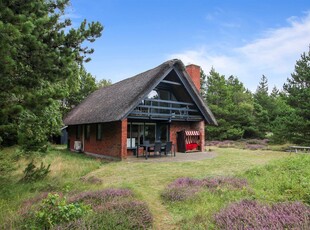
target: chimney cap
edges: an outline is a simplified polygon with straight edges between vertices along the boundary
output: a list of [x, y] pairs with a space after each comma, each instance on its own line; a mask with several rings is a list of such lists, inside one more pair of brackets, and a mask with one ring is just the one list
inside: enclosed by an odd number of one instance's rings
[[194, 64], [189, 64], [185, 66], [188, 67], [193, 66], [201, 68], [200, 65]]

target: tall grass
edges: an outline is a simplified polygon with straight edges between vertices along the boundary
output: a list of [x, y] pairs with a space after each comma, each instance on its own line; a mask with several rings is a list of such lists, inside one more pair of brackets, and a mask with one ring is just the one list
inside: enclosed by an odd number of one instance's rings
[[[44, 180], [31, 183], [24, 183], [19, 181], [23, 176], [23, 171], [30, 159], [25, 158], [21, 158], [14, 166], [15, 171], [4, 181], [2, 181], [0, 189], [0, 223], [8, 222], [10, 223], [14, 223], [17, 217], [16, 212], [23, 203], [23, 201], [36, 196], [41, 192], [60, 191], [69, 188], [72, 190], [80, 190], [86, 187], [84, 183], [80, 179], [81, 177], [94, 170], [99, 168], [104, 162], [98, 161], [84, 155], [71, 153], [66, 150], [52, 149], [46, 155], [37, 157], [36, 161], [38, 165], [41, 161], [45, 164], [51, 164], [51, 173]], [[18, 151], [18, 149], [4, 149], [3, 154], [12, 154], [12, 151]]]
[[301, 154], [299, 155], [293, 155], [287, 159], [274, 162], [263, 167], [256, 167], [252, 169], [246, 171], [243, 175], [250, 181], [252, 186], [255, 191], [255, 198], [260, 200], [264, 200], [269, 202], [288, 201], [301, 201], [310, 205], [310, 154]]
[[[246, 197], [258, 196], [258, 191], [253, 185], [255, 178], [243, 173], [258, 165], [264, 165], [273, 160], [291, 157], [288, 153], [256, 150], [255, 151], [224, 148], [209, 147], [216, 152], [216, 157], [202, 161], [180, 162], [152, 162], [151, 159], [133, 163], [129, 161], [117, 162], [111, 162], [101, 161], [81, 154], [68, 152], [67, 150], [51, 149], [48, 154], [38, 159], [37, 163], [51, 164], [51, 172], [45, 180], [32, 183], [22, 183], [18, 182], [27, 163], [27, 159], [23, 159], [15, 163], [16, 168], [11, 178], [0, 190], [0, 223], [7, 222], [14, 222], [18, 214], [17, 210], [23, 205], [25, 200], [34, 197], [43, 192], [60, 192], [67, 188], [70, 193], [83, 192], [113, 188], [127, 188], [132, 190], [138, 200], [146, 202], [153, 216], [155, 229], [176, 229], [180, 227], [192, 229], [192, 227], [204, 229], [208, 226], [212, 226], [212, 215], [231, 202], [240, 200]], [[215, 192], [204, 190], [191, 199], [180, 202], [163, 202], [161, 195], [167, 185], [179, 178], [190, 178], [201, 179], [216, 176], [234, 176], [239, 175], [248, 180], [249, 185], [255, 190], [255, 194], [248, 190], [231, 190], [225, 187], [219, 189]]]

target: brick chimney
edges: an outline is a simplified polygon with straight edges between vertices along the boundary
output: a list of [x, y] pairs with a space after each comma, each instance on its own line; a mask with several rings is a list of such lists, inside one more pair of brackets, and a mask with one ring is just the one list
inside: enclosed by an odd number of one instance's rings
[[186, 66], [186, 70], [187, 72], [191, 78], [193, 80], [194, 84], [198, 90], [199, 92], [201, 87], [200, 80], [200, 66], [192, 64]]

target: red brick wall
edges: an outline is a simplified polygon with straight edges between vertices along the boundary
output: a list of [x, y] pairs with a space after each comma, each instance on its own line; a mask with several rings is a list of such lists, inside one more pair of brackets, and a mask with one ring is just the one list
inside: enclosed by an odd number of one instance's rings
[[170, 140], [176, 147], [176, 151], [178, 151], [177, 146], [177, 132], [178, 132], [185, 129], [185, 130], [189, 131], [190, 130], [196, 131], [200, 131], [200, 139], [201, 145], [203, 148], [199, 150], [204, 151], [205, 140], [205, 136], [204, 121], [199, 121], [201, 122], [172, 122], [170, 126]]
[[[120, 121], [107, 123], [103, 123], [103, 135], [102, 140], [96, 140], [96, 124], [91, 124], [91, 134], [88, 140], [84, 139], [84, 148], [84, 152], [102, 155], [109, 157], [121, 159], [127, 158], [128, 151], [127, 150], [127, 119]], [[199, 122], [172, 122], [170, 125], [170, 139], [177, 148], [177, 132], [183, 130], [193, 130], [200, 131], [201, 135], [200, 138], [201, 146], [204, 146], [205, 133], [204, 130], [204, 120]], [[71, 151], [74, 151], [74, 141], [76, 141], [76, 130], [77, 126], [69, 126], [68, 133], [70, 141], [70, 147]], [[83, 141], [84, 132], [84, 128], [82, 128], [80, 141]]]
[[121, 134], [122, 134], [120, 138], [121, 147], [121, 151], [120, 154], [122, 159], [128, 158], [127, 157], [127, 119], [126, 119], [122, 121], [121, 122]]
[[[84, 152], [97, 154], [102, 155], [109, 157], [116, 158], [126, 158], [127, 154], [126, 144], [127, 132], [127, 120], [123, 120], [125, 121], [120, 121], [107, 123], [103, 123], [103, 129], [102, 140], [96, 140], [96, 124], [91, 124], [91, 134], [88, 140], [84, 139]], [[76, 130], [77, 126], [69, 126], [69, 130], [70, 148], [73, 152], [74, 148], [74, 142], [76, 139]], [[83, 141], [84, 130], [82, 127], [82, 131], [80, 141]]]
[[205, 122], [203, 121], [199, 121], [201, 122], [196, 122], [192, 123], [192, 130], [195, 130], [200, 131], [200, 148], [201, 146], [200, 150], [202, 151], [206, 150], [204, 149], [205, 143]]
[[77, 126], [68, 126], [68, 137], [70, 144], [70, 150], [73, 151], [74, 151], [74, 142], [77, 141], [82, 141], [82, 135], [80, 139], [76, 139], [76, 134]]
[[191, 77], [195, 85], [199, 92], [201, 87], [200, 80], [200, 66], [192, 64], [187, 66], [186, 65], [186, 70], [187, 72]]
[[188, 122], [172, 122], [170, 125], [170, 141], [172, 141], [172, 142], [175, 146], [176, 147], [176, 151], [178, 151], [177, 146], [177, 132], [178, 132], [184, 129], [186, 130], [190, 130], [190, 123]]

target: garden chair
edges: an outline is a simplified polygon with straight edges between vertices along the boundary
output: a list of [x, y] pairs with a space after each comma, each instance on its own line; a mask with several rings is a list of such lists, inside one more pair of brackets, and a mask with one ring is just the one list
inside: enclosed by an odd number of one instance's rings
[[155, 142], [154, 150], [154, 154], [156, 153], [160, 153], [159, 154], [161, 157], [161, 152], [162, 152], [161, 148], [162, 144], [161, 142]]
[[171, 154], [172, 157], [173, 152], [175, 157], [175, 151], [176, 150], [172, 151], [172, 142], [166, 142], [165, 153], [166, 157], [168, 154]]

